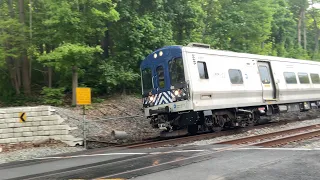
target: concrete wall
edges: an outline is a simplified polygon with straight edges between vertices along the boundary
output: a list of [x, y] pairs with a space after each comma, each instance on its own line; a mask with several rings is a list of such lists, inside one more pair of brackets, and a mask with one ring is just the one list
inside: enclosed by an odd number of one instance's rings
[[[25, 142], [36, 142], [49, 139], [61, 140], [71, 146], [79, 145], [83, 145], [83, 138], [75, 138], [74, 136], [70, 135], [69, 131], [76, 129], [72, 128], [64, 123], [64, 119], [57, 115], [53, 115], [53, 109], [49, 106], [40, 106], [38, 107], [30, 107], [8, 108], [0, 108], [0, 144], [14, 143]], [[19, 117], [20, 113], [26, 113], [26, 121], [21, 123]]]

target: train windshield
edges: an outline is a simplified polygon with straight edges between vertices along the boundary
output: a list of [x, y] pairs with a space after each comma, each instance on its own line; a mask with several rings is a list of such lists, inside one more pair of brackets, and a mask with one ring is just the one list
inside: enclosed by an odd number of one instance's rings
[[174, 88], [181, 88], [185, 82], [185, 77], [184, 72], [183, 61], [181, 57], [177, 58], [176, 58], [170, 61], [169, 62], [169, 68], [171, 84]]
[[153, 89], [152, 76], [152, 72], [150, 68], [145, 68], [147, 69], [142, 70], [142, 74], [143, 90], [144, 94], [149, 92]]

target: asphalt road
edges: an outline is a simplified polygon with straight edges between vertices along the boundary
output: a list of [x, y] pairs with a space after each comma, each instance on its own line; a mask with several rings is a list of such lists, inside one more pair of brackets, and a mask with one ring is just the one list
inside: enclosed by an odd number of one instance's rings
[[137, 180], [144, 180], [148, 179], [157, 180], [164, 180], [162, 179], [171, 180], [320, 180], [320, 150], [310, 150], [310, 151], [294, 149], [287, 150], [279, 149], [268, 150], [256, 149], [246, 149], [242, 150], [225, 152], [221, 153], [212, 159], [198, 163], [189, 165], [174, 169], [163, 171], [140, 177], [134, 178]]
[[320, 179], [320, 150], [279, 149], [237, 148], [230, 146], [191, 146], [193, 147], [173, 148], [147, 149], [143, 150], [123, 150], [119, 149], [90, 151], [90, 153], [82, 154], [78, 153], [40, 159], [25, 162], [11, 163], [0, 166], [0, 179], [47, 179], [80, 179], [109, 178], [120, 178], [127, 179], [134, 178], [143, 180], [150, 179], [155, 180], [159, 179], [185, 180], [189, 179], [206, 180], [210, 180], [217, 179], [221, 180], [232, 179], [266, 179], [270, 180], [279, 179], [308, 179], [306, 180]]

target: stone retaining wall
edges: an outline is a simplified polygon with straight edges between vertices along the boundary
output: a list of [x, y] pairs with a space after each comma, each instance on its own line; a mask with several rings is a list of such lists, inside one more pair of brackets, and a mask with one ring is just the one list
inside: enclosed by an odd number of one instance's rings
[[[16, 143], [23, 142], [37, 142], [50, 139], [59, 140], [71, 146], [79, 145], [83, 145], [83, 139], [72, 136], [69, 131], [77, 129], [76, 127], [72, 128], [68, 125], [64, 123], [64, 119], [59, 116], [53, 114], [54, 109], [49, 106], [41, 106], [37, 107], [30, 107], [8, 108], [0, 108], [0, 144]], [[20, 117], [20, 113], [25, 113], [26, 117], [25, 122], [21, 122]]]

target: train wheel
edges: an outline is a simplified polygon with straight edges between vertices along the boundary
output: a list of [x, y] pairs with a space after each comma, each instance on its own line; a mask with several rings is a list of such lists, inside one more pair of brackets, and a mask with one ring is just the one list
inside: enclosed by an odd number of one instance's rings
[[188, 132], [190, 135], [194, 135], [197, 134], [198, 130], [198, 125], [189, 125], [188, 128]]
[[214, 127], [211, 129], [215, 132], [219, 132], [223, 130], [223, 127]]

